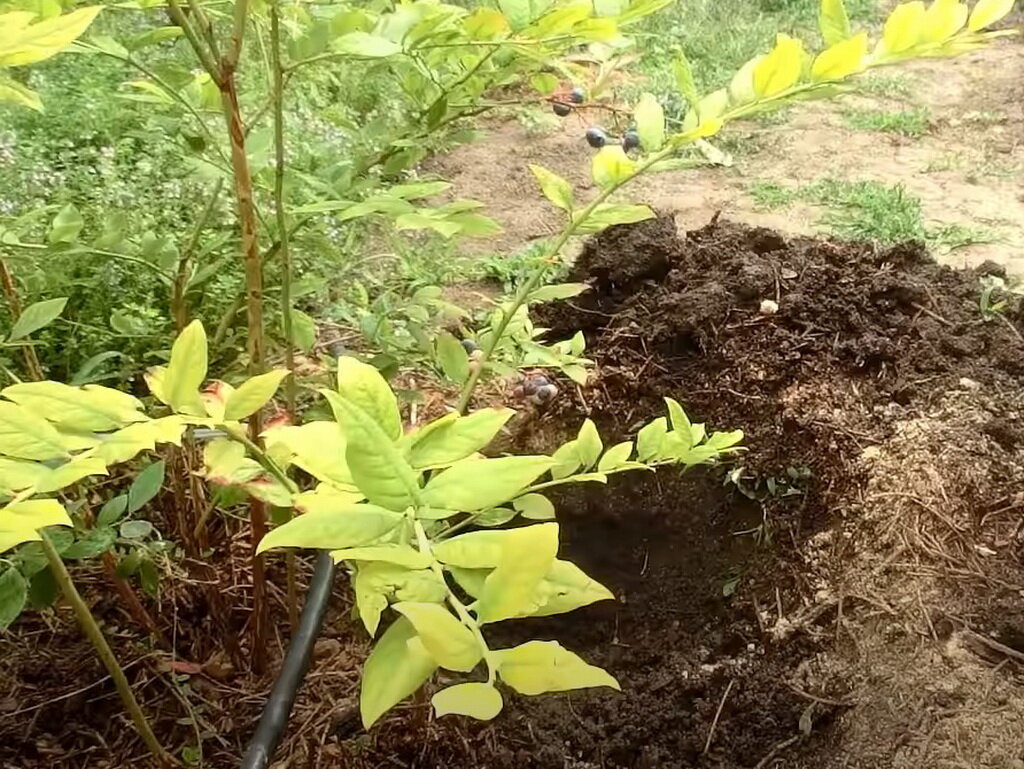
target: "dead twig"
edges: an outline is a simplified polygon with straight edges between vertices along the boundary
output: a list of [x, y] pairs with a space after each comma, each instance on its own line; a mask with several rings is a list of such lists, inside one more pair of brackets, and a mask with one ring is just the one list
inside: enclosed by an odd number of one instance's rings
[[771, 761], [780, 753], [800, 740], [801, 735], [796, 735], [777, 744], [755, 765], [754, 769], [763, 769], [768, 766]]
[[731, 679], [723, 695], [718, 707], [709, 731], [702, 754], [705, 755], [709, 752], [717, 726], [719, 722], [724, 706], [735, 683], [735, 679]]

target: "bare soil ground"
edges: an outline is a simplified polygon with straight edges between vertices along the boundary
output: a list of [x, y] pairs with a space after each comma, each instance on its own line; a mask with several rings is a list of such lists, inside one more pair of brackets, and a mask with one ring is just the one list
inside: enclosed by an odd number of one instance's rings
[[[766, 212], [749, 194], [752, 181], [765, 181], [793, 187], [827, 178], [900, 184], [922, 201], [924, 218], [929, 225], [962, 225], [987, 234], [994, 242], [973, 244], [935, 255], [945, 263], [966, 267], [991, 259], [1007, 265], [1013, 273], [1024, 270], [1024, 42], [1011, 40], [963, 57], [917, 62], [880, 73], [895, 87], [875, 78], [872, 90], [891, 95], [871, 95], [866, 88], [835, 101], [800, 105], [786, 112], [781, 121], [742, 124], [730, 128], [714, 141], [732, 151], [736, 165], [666, 173], [640, 180], [623, 195], [674, 215], [682, 228], [702, 227], [719, 210], [731, 219], [796, 234], [816, 233], [822, 212], [817, 206], [798, 204]], [[455, 183], [460, 195], [481, 200], [506, 231], [486, 248], [509, 254], [558, 227], [558, 215], [538, 216], [541, 199], [527, 165], [541, 163], [572, 181], [584, 198], [592, 188], [588, 173], [591, 150], [582, 138], [587, 123], [572, 115], [548, 133], [532, 133], [514, 119], [488, 123], [484, 139], [433, 160], [430, 167]], [[846, 115], [850, 110], [909, 111], [925, 109], [929, 118], [926, 134], [918, 137], [849, 128]]]

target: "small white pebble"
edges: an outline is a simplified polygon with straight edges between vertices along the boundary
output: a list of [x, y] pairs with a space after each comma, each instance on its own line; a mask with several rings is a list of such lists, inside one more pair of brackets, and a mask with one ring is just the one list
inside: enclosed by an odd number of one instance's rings
[[766, 299], [761, 302], [759, 310], [762, 315], [773, 315], [777, 313], [779, 309], [779, 304], [773, 300]]
[[959, 380], [959, 385], [963, 388], [971, 391], [975, 391], [979, 390], [981, 386], [979, 382], [965, 377], [964, 377]]

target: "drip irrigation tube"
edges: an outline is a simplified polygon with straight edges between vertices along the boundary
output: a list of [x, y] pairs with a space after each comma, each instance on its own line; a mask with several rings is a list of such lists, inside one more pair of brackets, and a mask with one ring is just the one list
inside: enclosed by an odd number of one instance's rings
[[313, 576], [309, 587], [297, 630], [290, 642], [280, 673], [273, 686], [252, 739], [244, 756], [240, 769], [267, 769], [278, 745], [292, 709], [299, 688], [307, 673], [313, 648], [320, 631], [331, 593], [335, 566], [332, 558], [327, 551], [319, 551]]

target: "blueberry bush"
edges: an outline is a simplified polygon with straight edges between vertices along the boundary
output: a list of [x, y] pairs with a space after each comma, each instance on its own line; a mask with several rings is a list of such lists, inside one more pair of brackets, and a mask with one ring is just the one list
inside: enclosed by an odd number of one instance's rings
[[[643, 174], [679, 166], [682, 151], [719, 133], [728, 123], [800, 100], [832, 97], [866, 70], [926, 56], [948, 56], [975, 49], [1003, 32], [986, 31], [1010, 11], [1013, 0], [909, 2], [892, 10], [877, 40], [853, 29], [842, 0], [821, 0], [821, 49], [813, 52], [795, 38], [780, 34], [771, 50], [745, 63], [725, 88], [702, 94], [681, 51], [673, 66], [685, 116], [676, 124], [653, 94], [639, 95], [622, 130], [588, 129], [596, 194], [581, 201], [567, 181], [539, 165], [531, 168], [542, 193], [563, 215], [563, 228], [537, 251], [533, 271], [463, 340], [443, 331], [425, 339], [439, 373], [461, 387], [446, 415], [407, 427], [394, 390], [377, 367], [339, 349], [334, 380], [303, 379], [293, 356], [308, 335], [308, 322], [296, 305], [295, 270], [307, 225], [380, 217], [398, 229], [423, 229], [450, 236], [492, 227], [472, 202], [434, 203], [442, 184], [414, 179], [413, 172], [439, 131], [474, 116], [524, 79], [546, 96], [555, 115], [570, 116], [594, 98], [592, 88], [559, 86], [560, 58], [576, 44], [619, 39], [619, 29], [665, 5], [654, 1], [548, 4], [515, 0], [464, 7], [417, 1], [379, 12], [356, 6], [187, 2], [126, 3], [123, 12], [167, 12], [171, 25], [137, 28], [132, 38], [81, 37], [98, 9], [10, 11], [0, 37], [0, 64], [18, 68], [75, 44], [79, 53], [116, 60], [143, 73], [128, 91], [166, 117], [173, 137], [194, 150], [189, 163], [210, 180], [184, 239], [132, 236], [130, 225], [98, 242], [72, 204], [42, 215], [23, 214], [0, 236], [10, 323], [3, 345], [23, 356], [22, 375], [0, 391], [0, 622], [10, 624], [26, 604], [29, 586], [44, 563], [107, 667], [141, 736], [159, 759], [167, 759], [64, 561], [104, 555], [117, 546], [124, 561], [155, 545], [141, 512], [164, 481], [164, 464], [153, 463], [94, 515], [82, 502], [91, 480], [142, 456], [204, 439], [202, 475], [209, 484], [239, 492], [249, 500], [254, 573], [253, 650], [266, 646], [265, 552], [326, 549], [351, 575], [359, 619], [375, 642], [363, 669], [360, 710], [367, 728], [443, 669], [468, 676], [433, 695], [434, 712], [492, 719], [504, 706], [503, 686], [526, 696], [586, 687], [619, 687], [614, 677], [551, 641], [530, 641], [509, 649], [492, 648], [484, 631], [498, 621], [563, 613], [613, 595], [573, 564], [557, 558], [559, 528], [549, 490], [570, 483], [603, 483], [615, 473], [712, 464], [738, 450], [742, 432], [709, 432], [673, 400], [631, 440], [606, 447], [593, 422], [584, 419], [576, 437], [549, 455], [491, 456], [485, 451], [514, 413], [508, 408], [472, 409], [475, 390], [485, 377], [513, 376], [521, 366], [539, 367], [582, 383], [589, 375], [583, 337], [544, 344], [528, 313], [531, 304], [578, 295], [587, 285], [544, 283], [572, 238], [654, 216], [648, 206], [622, 201], [622, 189]], [[78, 248], [159, 272], [176, 337], [145, 376], [148, 392], [47, 380], [33, 340], [69, 310], [65, 296], [23, 303], [7, 259], [12, 252], [68, 253]], [[382, 121], [356, 156], [341, 160], [289, 152], [286, 97], [306, 73], [322, 73], [314, 88], [330, 89], [330, 67], [386, 74], [409, 121]], [[193, 297], [196, 279], [230, 261], [244, 281], [245, 350], [225, 357], [218, 346], [241, 343], [219, 322], [210, 338]], [[151, 46], [188, 50], [195, 59], [182, 78], [161, 74], [146, 57]], [[520, 381], [517, 394], [541, 406], [559, 396], [553, 373]], [[6, 73], [4, 96], [31, 110], [41, 105], [28, 85]], [[266, 531], [267, 509], [280, 511], [280, 524]], [[321, 397], [326, 407], [308, 404], [300, 385]], [[270, 368], [268, 347], [279, 351], [285, 366]], [[211, 361], [223, 366], [225, 381], [210, 379]], [[281, 389], [284, 408], [267, 420]], [[234, 218], [220, 208], [229, 199]]]

